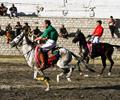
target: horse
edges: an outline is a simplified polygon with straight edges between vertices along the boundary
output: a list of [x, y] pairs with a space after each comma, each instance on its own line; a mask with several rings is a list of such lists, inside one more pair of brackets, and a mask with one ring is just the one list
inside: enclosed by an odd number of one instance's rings
[[[72, 42], [75, 43], [79, 42], [79, 47], [83, 49], [81, 50], [83, 55], [83, 59], [88, 63], [89, 62], [89, 58], [93, 59], [97, 57], [101, 57], [102, 62], [103, 66], [103, 67], [99, 75], [99, 76], [102, 75], [106, 67], [106, 61], [107, 57], [110, 62], [111, 63], [110, 66], [108, 74], [109, 77], [111, 75], [111, 71], [114, 64], [114, 62], [112, 58], [112, 55], [114, 51], [114, 47], [119, 48], [120, 46], [118, 45], [114, 45], [107, 43], [100, 43], [102, 42], [93, 44], [89, 41], [86, 41], [86, 38], [82, 32], [78, 29], [75, 34], [74, 38], [73, 38]], [[92, 48], [92, 53], [91, 51]]]
[[[33, 80], [34, 79], [44, 81], [47, 87], [46, 87], [45, 91], [49, 91], [50, 86], [49, 85], [49, 81], [48, 77], [46, 77], [43, 71], [44, 70], [41, 70], [39, 69], [37, 64], [36, 63], [35, 58], [34, 60], [35, 54], [35, 43], [30, 40], [29, 37], [22, 32], [22, 33], [15, 38], [10, 42], [11, 46], [12, 47], [16, 47], [20, 52], [21, 54], [22, 52], [22, 56], [23, 54], [28, 65], [32, 68], [33, 68], [34, 72]], [[77, 64], [79, 68], [80, 58], [73, 53], [74, 52], [68, 51], [71, 52], [71, 56], [72, 55], [78, 60], [77, 63]], [[67, 69], [70, 69], [67, 73], [65, 73], [66, 75], [68, 72], [68, 74], [72, 75], [71, 74], [73, 70], [71, 72], [71, 69], [69, 68]], [[57, 81], [59, 80], [59, 76], [61, 76], [59, 73], [57, 76]], [[71, 77], [66, 77], [68, 81], [71, 81], [70, 78]], [[38, 72], [41, 76], [42, 77], [37, 77]], [[55, 64], [56, 64], [58, 60], [57, 58], [57, 61], [53, 61], [54, 63]], [[52, 66], [53, 64], [52, 62], [51, 65], [48, 66], [48, 68]], [[21, 48], [20, 50], [18, 47], [19, 45]], [[47, 67], [44, 69], [45, 70]], [[70, 73], [69, 72], [70, 70]]]

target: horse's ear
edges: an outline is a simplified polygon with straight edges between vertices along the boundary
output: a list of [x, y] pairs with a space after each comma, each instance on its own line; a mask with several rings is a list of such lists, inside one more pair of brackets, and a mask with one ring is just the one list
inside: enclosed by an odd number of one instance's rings
[[80, 32], [82, 31], [78, 28], [76, 32]]

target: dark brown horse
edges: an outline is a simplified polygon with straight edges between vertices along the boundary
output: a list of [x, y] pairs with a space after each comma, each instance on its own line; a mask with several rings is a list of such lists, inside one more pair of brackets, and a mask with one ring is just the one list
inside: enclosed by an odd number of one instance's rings
[[83, 50], [82, 49], [83, 53], [82, 51], [83, 57], [84, 60], [88, 60], [89, 63], [89, 59], [87, 58], [91, 57], [93, 59], [100, 56], [102, 61], [103, 67], [100, 74], [102, 74], [103, 73], [106, 66], [106, 59], [108, 59], [110, 61], [111, 65], [110, 66], [108, 75], [111, 75], [111, 71], [114, 64], [114, 62], [112, 58], [112, 56], [114, 49], [113, 47], [119, 48], [120, 46], [116, 45], [112, 45], [108, 43], [100, 43], [92, 44], [92, 50], [91, 48], [92, 52], [91, 53], [89, 48], [88, 47], [88, 43], [90, 46], [91, 43], [86, 41], [86, 39], [83, 33], [79, 30], [78, 29], [73, 40], [71, 41], [74, 43], [79, 42], [80, 49], [81, 47]]

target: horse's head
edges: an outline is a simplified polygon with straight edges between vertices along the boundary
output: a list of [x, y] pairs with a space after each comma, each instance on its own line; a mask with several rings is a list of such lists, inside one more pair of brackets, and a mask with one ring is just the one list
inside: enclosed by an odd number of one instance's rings
[[72, 41], [74, 43], [80, 42], [81, 41], [81, 37], [82, 33], [79, 29], [76, 31], [76, 33]]
[[13, 39], [10, 43], [11, 47], [14, 47], [22, 43], [23, 41], [23, 37], [25, 36], [23, 32], [22, 33]]

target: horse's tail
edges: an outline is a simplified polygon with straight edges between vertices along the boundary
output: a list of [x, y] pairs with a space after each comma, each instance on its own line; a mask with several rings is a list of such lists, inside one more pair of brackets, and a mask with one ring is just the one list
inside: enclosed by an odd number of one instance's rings
[[120, 49], [120, 45], [111, 45], [114, 47], [118, 49], [119, 47]]
[[95, 70], [90, 68], [89, 67], [83, 59], [72, 52], [70, 53], [75, 57], [78, 62], [77, 63], [78, 70], [80, 71], [80, 67], [79, 64], [82, 63], [89, 71], [94, 72], [95, 72]]

